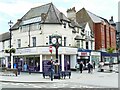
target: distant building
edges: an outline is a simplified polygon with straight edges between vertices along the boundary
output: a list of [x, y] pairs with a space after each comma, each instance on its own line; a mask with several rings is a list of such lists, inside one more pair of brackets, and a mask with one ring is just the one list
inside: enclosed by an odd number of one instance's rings
[[116, 50], [116, 31], [114, 27], [105, 19], [90, 12], [86, 10], [84, 9], [86, 8], [83, 8], [77, 12], [76, 15], [76, 21], [80, 24], [82, 24], [88, 22], [90, 26], [91, 30], [93, 30], [95, 38], [95, 50], [100, 50], [104, 51], [109, 47], [115, 48]]
[[116, 43], [117, 49], [119, 52], [120, 54], [120, 22], [116, 22]]
[[[9, 57], [9, 54], [5, 54], [5, 51], [4, 50], [9, 48], [10, 44], [9, 40], [10, 42], [9, 38], [10, 40], [10, 36], [9, 32], [7, 32], [0, 35], [0, 66], [3, 65], [9, 66], [8, 65], [9, 60], [10, 61], [8, 57]], [[8, 60], [7, 64], [6, 62], [6, 57]]]

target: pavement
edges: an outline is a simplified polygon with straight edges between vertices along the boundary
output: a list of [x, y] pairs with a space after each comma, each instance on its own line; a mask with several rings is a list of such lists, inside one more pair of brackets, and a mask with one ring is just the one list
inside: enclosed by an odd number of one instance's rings
[[44, 79], [42, 74], [36, 73], [30, 73], [32, 74], [22, 72], [21, 74], [17, 76], [18, 77], [12, 75], [8, 76], [4, 75], [4, 73], [0, 72], [0, 82], [5, 82], [20, 83], [75, 83], [84, 85], [88, 85], [100, 87], [105, 87], [118, 88], [118, 65], [114, 65], [113, 68], [113, 72], [107, 72], [110, 70], [106, 69], [105, 72], [98, 72], [98, 68], [97, 68], [92, 72], [94, 73], [89, 74], [87, 70], [83, 71], [82, 75], [79, 71], [72, 71], [71, 74], [72, 74], [70, 80], [67, 76], [65, 79], [54, 79], [52, 82], [49, 77], [47, 77]]

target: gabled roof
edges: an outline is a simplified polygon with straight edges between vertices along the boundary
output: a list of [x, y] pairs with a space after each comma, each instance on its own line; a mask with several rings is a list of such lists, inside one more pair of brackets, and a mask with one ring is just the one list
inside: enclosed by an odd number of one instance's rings
[[7, 40], [11, 39], [10, 38], [10, 36], [9, 32], [7, 32], [0, 35], [0, 42]]
[[93, 22], [98, 23], [104, 21], [102, 18], [88, 11], [87, 10], [88, 15], [89, 15]]
[[[36, 20], [42, 23], [55, 23], [59, 24], [62, 23], [61, 20], [69, 21], [69, 19], [55, 7], [52, 3], [49, 3], [38, 7], [32, 8], [20, 19], [21, 20], [17, 22], [13, 27], [13, 29], [18, 27], [20, 23], [22, 23], [24, 21], [35, 18], [37, 18], [40, 20]], [[41, 18], [38, 18], [39, 16]]]
[[82, 9], [77, 12], [79, 12], [83, 11], [86, 12], [91, 19], [94, 23], [106, 22], [106, 23], [110, 24], [107, 19], [104, 18], [94, 14], [93, 13], [89, 11], [84, 8], [82, 8]]

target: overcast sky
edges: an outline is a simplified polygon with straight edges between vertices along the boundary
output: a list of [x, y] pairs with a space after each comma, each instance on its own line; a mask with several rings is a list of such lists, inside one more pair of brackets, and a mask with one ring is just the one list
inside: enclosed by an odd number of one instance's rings
[[6, 32], [10, 31], [9, 30], [9, 26], [8, 23], [11, 19], [15, 25], [16, 22], [18, 18], [19, 19], [27, 13], [27, 11], [34, 7], [38, 6], [52, 2], [58, 9], [66, 15], [66, 10], [70, 8], [75, 7], [77, 11], [84, 7], [87, 10], [97, 15], [107, 19], [108, 21], [112, 16], [114, 17], [114, 21], [117, 22], [118, 20], [118, 3], [120, 0], [0, 0], [0, 34]]

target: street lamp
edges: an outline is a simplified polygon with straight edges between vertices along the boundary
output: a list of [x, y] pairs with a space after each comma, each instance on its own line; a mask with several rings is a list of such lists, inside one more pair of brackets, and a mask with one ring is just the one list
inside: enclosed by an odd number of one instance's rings
[[10, 62], [11, 60], [11, 35], [12, 37], [11, 33], [11, 29], [13, 22], [10, 20], [8, 23], [8, 25], [11, 27], [9, 28], [10, 34], [10, 53], [9, 51], [10, 55]]

